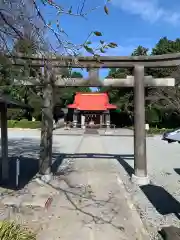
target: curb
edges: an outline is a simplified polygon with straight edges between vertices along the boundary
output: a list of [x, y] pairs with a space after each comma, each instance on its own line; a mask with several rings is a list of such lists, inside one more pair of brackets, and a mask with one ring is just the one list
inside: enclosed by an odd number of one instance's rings
[[[117, 184], [121, 187], [124, 192], [124, 197], [126, 200], [128, 206], [132, 213], [132, 219], [134, 224], [135, 230], [138, 236], [138, 240], [150, 240], [150, 236], [146, 227], [144, 223], [143, 223], [137, 210], [133, 203], [130, 193], [128, 192], [126, 187], [124, 183], [121, 179], [120, 177], [120, 173], [116, 175], [117, 179]], [[102, 144], [103, 148], [104, 148], [104, 152], [106, 152], [104, 144]]]
[[8, 128], [8, 130], [23, 130], [21, 131], [25, 130], [38, 131], [36, 130], [40, 131], [42, 129], [38, 128]]
[[138, 240], [150, 240], [150, 237], [148, 232], [144, 224], [141, 219], [139, 214], [136, 208], [132, 202], [132, 199], [130, 195], [127, 191], [125, 185], [122, 180], [121, 180], [119, 176], [117, 176], [117, 183], [123, 188], [124, 192], [124, 196], [126, 200], [128, 206], [132, 212], [132, 218], [135, 228], [136, 232], [138, 235]]

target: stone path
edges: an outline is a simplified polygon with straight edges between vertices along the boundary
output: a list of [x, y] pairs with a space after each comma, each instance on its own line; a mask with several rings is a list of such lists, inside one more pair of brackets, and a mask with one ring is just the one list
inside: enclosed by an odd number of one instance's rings
[[[38, 238], [39, 240], [54, 239], [76, 240], [85, 239], [89, 240], [114, 239], [112, 240], [120, 239], [125, 240], [146, 239], [140, 220], [136, 212], [131, 209], [127, 202], [126, 194], [121, 181], [118, 175], [118, 164], [115, 159], [104, 158], [103, 154], [105, 153], [99, 136], [87, 136], [86, 134], [77, 152], [74, 167], [73, 166], [74, 172], [68, 176], [68, 186], [64, 187], [64, 191], [61, 191], [60, 196], [56, 196], [52, 205], [48, 211], [50, 215], [43, 229], [39, 234]], [[102, 154], [98, 159], [94, 156]]]
[[96, 129], [90, 128], [86, 128], [86, 129], [84, 133], [85, 134], [98, 134], [98, 130]]

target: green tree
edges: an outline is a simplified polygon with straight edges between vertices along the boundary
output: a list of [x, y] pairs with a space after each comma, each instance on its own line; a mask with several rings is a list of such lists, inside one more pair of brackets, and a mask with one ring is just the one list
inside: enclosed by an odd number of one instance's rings
[[139, 46], [133, 51], [132, 56], [147, 56], [148, 54], [149, 49], [144, 47], [140, 45], [141, 46]]

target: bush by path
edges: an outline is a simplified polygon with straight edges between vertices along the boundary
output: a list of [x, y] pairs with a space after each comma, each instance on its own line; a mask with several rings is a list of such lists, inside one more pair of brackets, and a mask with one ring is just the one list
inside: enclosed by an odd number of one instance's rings
[[149, 134], [156, 135], [160, 135], [166, 132], [176, 130], [174, 129], [167, 129], [163, 128], [161, 129], [155, 128], [151, 128], [146, 132]]
[[3, 240], [36, 240], [36, 235], [27, 229], [20, 226], [20, 225], [13, 222], [5, 221], [1, 221], [0, 224], [0, 239]]

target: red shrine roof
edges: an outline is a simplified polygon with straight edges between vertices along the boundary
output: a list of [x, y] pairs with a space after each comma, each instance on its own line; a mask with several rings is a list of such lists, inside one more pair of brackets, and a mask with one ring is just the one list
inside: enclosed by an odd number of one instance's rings
[[114, 109], [118, 108], [114, 105], [109, 103], [109, 98], [107, 93], [76, 93], [75, 97], [74, 102], [73, 104], [69, 104], [68, 107], [69, 108], [73, 108], [79, 110], [96, 111], [100, 110], [103, 111], [110, 109]]

